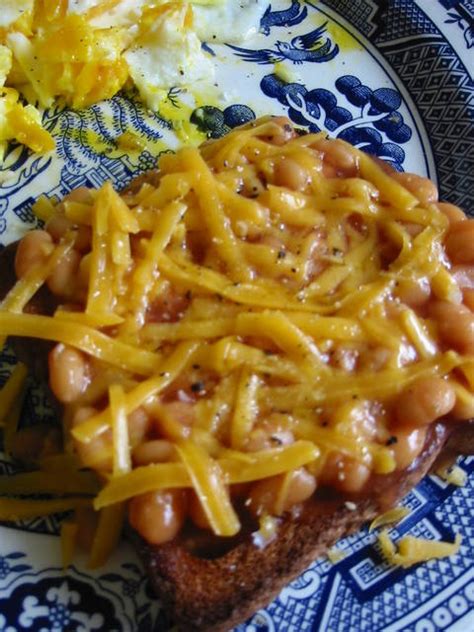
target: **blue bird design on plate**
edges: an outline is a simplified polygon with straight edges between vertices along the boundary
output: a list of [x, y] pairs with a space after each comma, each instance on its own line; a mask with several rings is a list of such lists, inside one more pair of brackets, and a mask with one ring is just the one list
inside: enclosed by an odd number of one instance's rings
[[332, 42], [328, 37], [325, 42], [321, 44], [322, 38], [326, 30], [327, 21], [316, 29], [304, 35], [296, 36], [289, 42], [276, 41], [276, 50], [268, 49], [252, 50], [239, 47], [229, 44], [228, 46], [235, 51], [237, 55], [247, 61], [262, 65], [278, 63], [285, 60], [289, 60], [296, 64], [303, 64], [304, 62], [317, 63], [327, 62], [335, 57], [339, 51], [339, 47]]
[[284, 10], [272, 11], [272, 5], [269, 5], [262, 18], [260, 24], [260, 31], [269, 36], [272, 27], [293, 26], [299, 24], [307, 17], [308, 13], [306, 6], [300, 11], [301, 8], [299, 0], [292, 0], [290, 7]]

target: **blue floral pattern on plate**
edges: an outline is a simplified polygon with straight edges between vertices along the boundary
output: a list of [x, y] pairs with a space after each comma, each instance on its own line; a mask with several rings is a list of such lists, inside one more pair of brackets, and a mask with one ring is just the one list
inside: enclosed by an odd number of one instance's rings
[[[259, 35], [242, 46], [204, 46], [216, 58], [218, 87], [226, 97], [226, 105], [213, 103], [181, 112], [212, 139], [264, 113], [286, 114], [297, 124], [311, 131], [324, 130], [392, 163], [395, 168], [427, 175], [438, 181], [442, 197], [473, 211], [474, 142], [472, 138], [473, 50], [472, 30], [474, 10], [473, 0], [324, 0], [272, 0], [263, 16]], [[346, 556], [336, 564], [320, 558], [278, 596], [273, 603], [236, 629], [240, 632], [267, 632], [290, 630], [376, 632], [458, 630], [464, 632], [474, 629], [474, 458], [465, 458], [459, 463], [469, 477], [464, 489], [449, 485], [435, 476], [427, 477], [403, 502], [412, 512], [391, 532], [395, 540], [407, 533], [451, 541], [458, 532], [464, 537], [460, 553], [448, 559], [430, 561], [407, 570], [390, 567], [381, 558], [374, 535], [365, 529], [337, 543]], [[165, 631], [168, 624], [132, 552], [125, 543], [105, 568], [91, 573], [81, 558], [65, 573], [60, 566], [57, 517], [0, 526], [0, 631], [118, 630]], [[99, 186], [106, 178], [123, 187], [133, 176], [154, 167], [160, 152], [179, 145], [171, 119], [145, 110], [132, 94], [120, 94], [109, 101], [79, 112], [55, 107], [43, 113], [44, 124], [56, 137], [57, 151], [49, 156], [33, 156], [21, 146], [11, 145], [0, 171], [0, 240], [6, 244], [36, 222], [30, 207], [39, 195], [60, 196], [80, 185]], [[32, 384], [25, 402], [22, 424], [52, 417], [42, 389]], [[7, 378], [15, 359], [7, 349], [0, 356], [0, 383]], [[131, 131], [142, 144], [133, 151], [123, 150], [120, 138]], [[172, 88], [165, 104], [180, 113], [182, 93]], [[8, 459], [0, 459], [1, 472], [13, 471]], [[279, 72], [270, 66], [277, 61], [286, 72]]]

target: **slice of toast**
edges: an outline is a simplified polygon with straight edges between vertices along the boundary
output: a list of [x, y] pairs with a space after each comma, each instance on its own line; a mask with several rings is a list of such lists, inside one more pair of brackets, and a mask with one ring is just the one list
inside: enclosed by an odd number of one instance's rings
[[[192, 536], [158, 546], [150, 546], [129, 528], [128, 533], [140, 556], [156, 592], [171, 620], [179, 625], [183, 631], [224, 632], [252, 615], [255, 611], [269, 603], [283, 587], [302, 572], [319, 556], [324, 555], [337, 540], [358, 530], [364, 524], [395, 505], [427, 474], [438, 459], [460, 454], [474, 454], [474, 420], [459, 425], [438, 423], [431, 427], [422, 453], [409, 468], [389, 475], [372, 475], [370, 496], [359, 497], [355, 495], [326, 498], [324, 494], [318, 494], [304, 504], [301, 512], [296, 516], [287, 514], [279, 520], [275, 535], [265, 546], [258, 546], [250, 530], [233, 545], [226, 544], [224, 553], [213, 552], [209, 555], [196, 554]], [[19, 358], [29, 366], [37, 376], [44, 379], [47, 375], [47, 354], [51, 344], [37, 341], [32, 346], [27, 339], [15, 338], [12, 343]], [[0, 252], [0, 266], [3, 272], [0, 281], [0, 296], [4, 296], [15, 282], [14, 263], [16, 244], [11, 244]], [[54, 296], [44, 287], [28, 305], [25, 312], [49, 314], [54, 310]]]

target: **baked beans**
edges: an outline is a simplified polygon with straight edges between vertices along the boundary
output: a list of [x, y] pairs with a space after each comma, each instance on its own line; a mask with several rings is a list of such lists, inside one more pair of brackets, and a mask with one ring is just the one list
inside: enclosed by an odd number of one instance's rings
[[353, 177], [357, 175], [359, 167], [357, 156], [349, 144], [339, 140], [335, 140], [319, 139], [314, 145], [315, 149], [322, 152], [323, 156], [323, 172], [326, 177]]
[[53, 250], [54, 246], [52, 237], [49, 233], [43, 230], [34, 230], [27, 233], [20, 241], [17, 248], [15, 258], [15, 273], [18, 278], [22, 278], [31, 270], [35, 267], [40, 265], [46, 261]]
[[71, 347], [61, 344], [57, 344], [52, 350], [49, 355], [49, 380], [51, 389], [58, 400], [63, 403], [70, 403], [76, 401], [85, 390], [88, 383], [88, 369], [87, 362], [83, 354], [79, 351]]
[[308, 185], [309, 179], [309, 174], [303, 167], [294, 160], [290, 158], [284, 158], [277, 162], [274, 169], [274, 181], [277, 185], [297, 191], [304, 191]]
[[92, 204], [94, 200], [93, 190], [83, 186], [73, 190], [67, 194], [64, 198], [63, 202], [73, 202], [85, 204]]
[[56, 266], [47, 279], [47, 285], [52, 292], [58, 296], [68, 298], [73, 297], [75, 293], [76, 279], [81, 257], [77, 250], [71, 249], [62, 257], [60, 263]]
[[160, 439], [156, 439], [140, 443], [133, 449], [132, 456], [134, 466], [144, 466], [154, 463], [158, 463], [170, 461], [176, 454], [173, 444], [169, 441]]
[[[100, 472], [111, 471], [113, 459], [112, 456], [112, 431], [109, 429], [96, 436], [90, 441], [86, 443], [85, 442], [75, 441], [75, 448], [81, 461], [86, 467], [90, 467]], [[84, 406], [77, 409], [71, 421], [71, 428], [79, 425], [98, 413], [98, 410], [89, 406]]]
[[73, 222], [63, 214], [57, 213], [52, 216], [48, 221], [45, 226], [46, 230], [57, 243], [73, 226]]
[[452, 204], [443, 202], [436, 203], [438, 208], [448, 219], [450, 224], [454, 224], [460, 221], [463, 221], [467, 219], [463, 211], [458, 207]]
[[467, 220], [457, 222], [451, 226], [450, 230], [446, 238], [445, 245], [446, 251], [449, 257], [452, 262], [461, 264], [465, 263], [474, 264], [474, 220]]
[[152, 423], [151, 417], [143, 407], [139, 407], [128, 415], [128, 424], [129, 440], [132, 447], [138, 446], [146, 438], [147, 434], [151, 427]]
[[81, 258], [78, 269], [77, 278], [77, 287], [83, 289], [87, 289], [89, 284], [91, 261], [91, 255], [92, 254], [88, 253]]
[[289, 430], [285, 417], [277, 414], [273, 414], [263, 421], [256, 424], [246, 441], [244, 449], [248, 452], [256, 452], [267, 449], [288, 445], [294, 442], [294, 434]]
[[466, 354], [474, 354], [474, 315], [466, 306], [439, 301], [431, 304], [430, 309], [431, 316], [436, 320], [440, 336], [446, 344], [450, 345], [455, 349]]
[[316, 478], [304, 468], [300, 468], [285, 475], [280, 475], [264, 479], [253, 484], [250, 491], [248, 507], [254, 515], [259, 516], [267, 513], [273, 515], [279, 515], [291, 509], [293, 506], [303, 502], [310, 498], [316, 490]]
[[210, 530], [211, 526], [197, 494], [192, 490], [189, 493], [189, 500], [188, 509], [189, 515], [194, 524], [201, 529]]
[[89, 226], [79, 225], [81, 226], [74, 225], [72, 221], [64, 215], [57, 213], [46, 223], [46, 229], [53, 239], [57, 242], [69, 232], [67, 231], [71, 231], [75, 234], [74, 243], [75, 249], [80, 252], [86, 252], [90, 250], [92, 234], [91, 228]]
[[427, 303], [431, 294], [431, 288], [429, 280], [424, 277], [416, 279], [403, 279], [399, 281], [395, 290], [395, 296], [403, 303], [411, 307], [419, 307]]
[[426, 440], [426, 427], [421, 427], [415, 429], [397, 430], [394, 436], [394, 441], [391, 446], [392, 451], [397, 465], [397, 470], [403, 470], [411, 466], [422, 451]]
[[352, 457], [335, 452], [331, 452], [327, 457], [320, 475], [320, 480], [322, 484], [329, 484], [340, 491], [348, 493], [354, 493], [359, 492], [364, 488], [370, 477], [370, 469], [365, 465]]
[[435, 184], [431, 180], [413, 173], [401, 173], [394, 171], [391, 175], [403, 186], [418, 199], [421, 203], [425, 205], [437, 202], [438, 200], [438, 190]]
[[409, 386], [398, 398], [395, 409], [396, 421], [400, 426], [411, 427], [427, 426], [436, 420], [446, 415], [453, 409], [456, 399], [454, 390], [449, 382], [439, 377], [426, 377], [418, 380]]
[[474, 288], [467, 288], [463, 290], [463, 302], [465, 306], [473, 312], [474, 312]]
[[186, 515], [186, 496], [184, 490], [161, 490], [136, 496], [130, 501], [128, 513], [130, 524], [148, 543], [156, 545], [165, 543], [175, 538], [183, 526]]

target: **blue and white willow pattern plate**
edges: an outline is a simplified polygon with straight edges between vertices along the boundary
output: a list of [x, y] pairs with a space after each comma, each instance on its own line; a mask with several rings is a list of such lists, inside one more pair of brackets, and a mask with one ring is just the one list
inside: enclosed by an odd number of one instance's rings
[[[391, 162], [395, 168], [429, 176], [439, 184], [442, 197], [474, 213], [474, 141], [473, 136], [474, 0], [329, 0], [324, 1], [272, 0], [261, 22], [260, 34], [240, 47], [207, 45], [208, 52], [216, 57], [218, 88], [227, 100], [217, 108], [215, 102], [192, 113], [192, 120], [212, 138], [257, 115], [286, 113], [297, 124], [311, 130], [325, 130]], [[267, 608], [236, 629], [240, 632], [263, 632], [303, 630], [341, 632], [474, 630], [474, 458], [465, 458], [460, 465], [469, 475], [467, 486], [458, 489], [434, 476], [427, 477], [403, 502], [412, 512], [391, 532], [396, 539], [404, 533], [452, 541], [456, 532], [462, 533], [463, 543], [458, 555], [403, 571], [382, 562], [373, 535], [364, 530], [338, 543], [346, 558], [335, 564], [320, 558]], [[92, 574], [79, 559], [66, 574], [61, 567], [56, 517], [0, 526], [0, 632], [41, 631], [138, 630], [144, 632], [165, 630], [164, 618], [132, 551], [125, 544], [106, 568]], [[31, 155], [20, 146], [11, 146], [0, 172], [0, 240], [4, 246], [36, 222], [30, 207], [40, 193], [59, 196], [80, 185], [98, 186], [108, 178], [120, 186], [157, 163], [157, 147], [176, 147], [178, 142], [168, 121], [148, 112], [128, 94], [80, 112], [54, 108], [44, 113], [44, 124], [56, 136], [57, 154], [40, 157]], [[32, 384], [26, 400], [22, 424], [51, 415], [41, 389]], [[141, 138], [144, 149], [129, 153], [115, 140], [127, 131]], [[1, 358], [0, 380], [4, 382], [15, 360], [8, 351]], [[292, 81], [286, 82], [274, 74], [278, 61], [288, 70]], [[179, 90], [169, 91], [169, 107], [180, 109]], [[12, 472], [14, 467], [3, 458], [0, 463], [3, 472]]]

